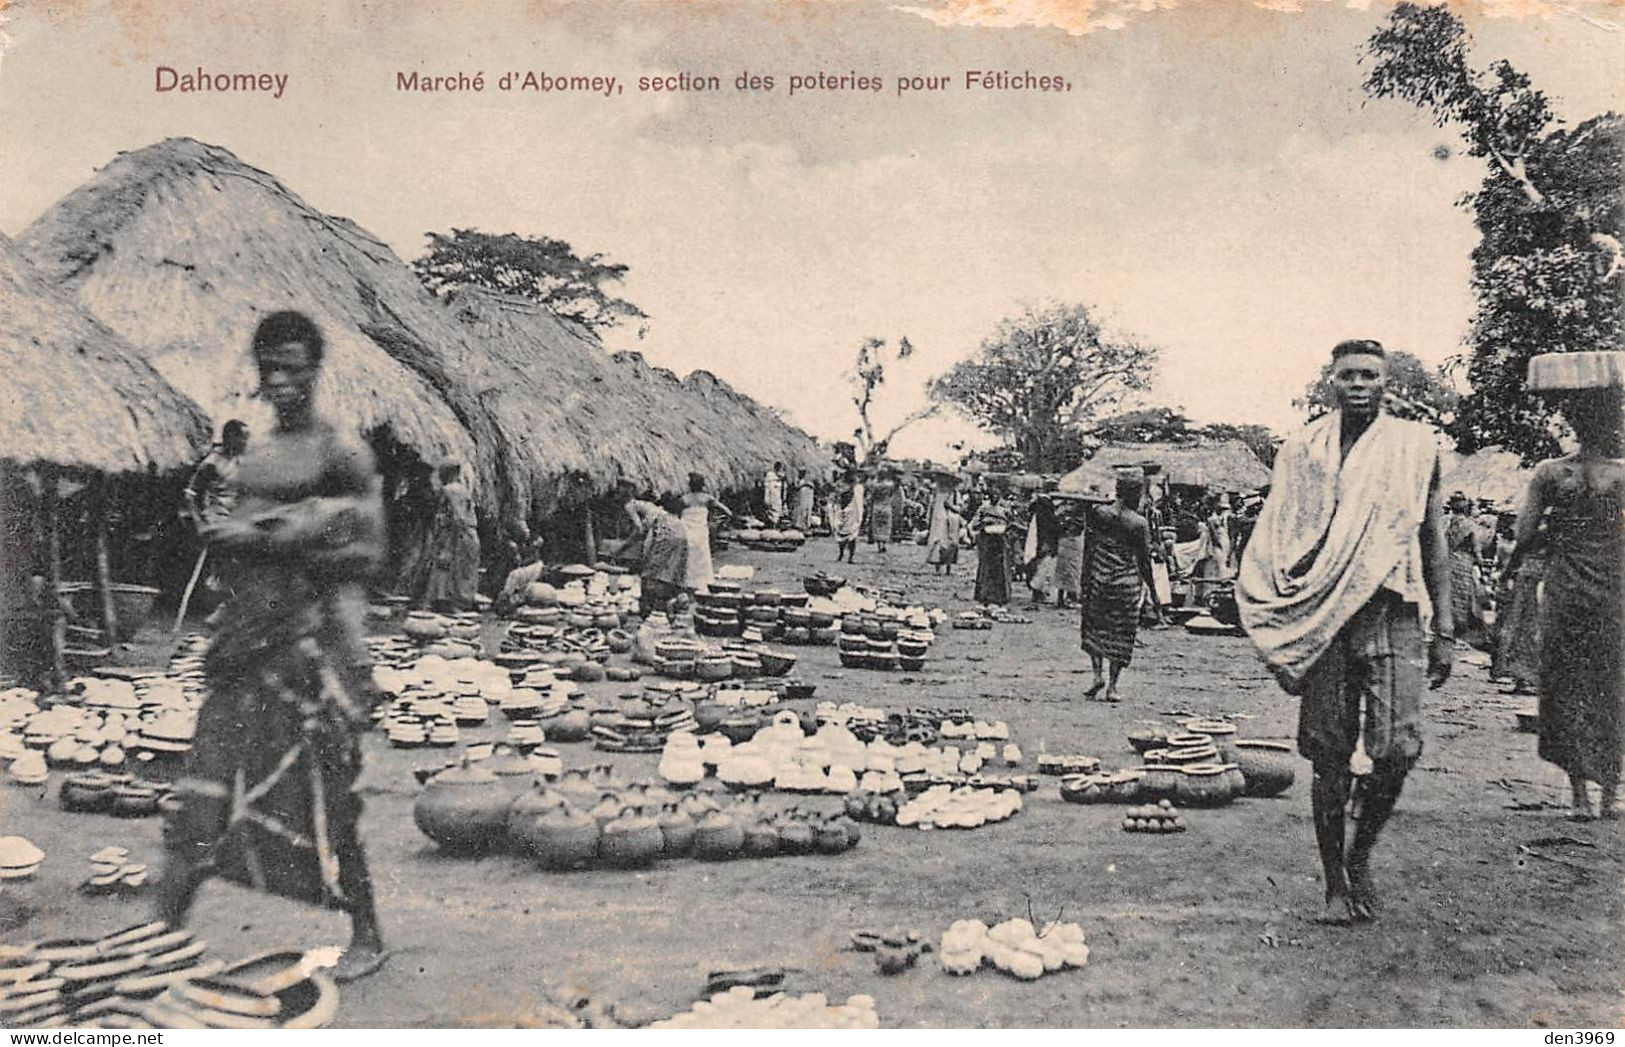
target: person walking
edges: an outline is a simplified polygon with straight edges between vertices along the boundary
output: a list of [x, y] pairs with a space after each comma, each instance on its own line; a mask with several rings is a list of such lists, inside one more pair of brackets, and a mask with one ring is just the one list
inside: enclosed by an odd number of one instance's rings
[[1114, 503], [1090, 508], [1083, 556], [1080, 628], [1080, 646], [1090, 659], [1095, 681], [1083, 694], [1092, 699], [1104, 689], [1101, 701], [1119, 702], [1119, 683], [1122, 671], [1131, 663], [1144, 588], [1154, 588], [1150, 549], [1150, 523], [1137, 510], [1144, 493], [1144, 480], [1139, 474], [1122, 474], [1117, 478]]
[[[1325, 920], [1339, 924], [1375, 918], [1378, 902], [1370, 869], [1373, 849], [1422, 747], [1420, 698], [1424, 680], [1436, 688], [1450, 676], [1454, 635], [1448, 558], [1440, 499], [1437, 442], [1432, 428], [1381, 412], [1387, 365], [1385, 350], [1375, 341], [1345, 341], [1333, 348], [1331, 383], [1337, 408], [1288, 437], [1278, 453], [1269, 494], [1243, 558], [1236, 590], [1241, 623], [1283, 689], [1299, 697], [1298, 748], [1314, 767], [1311, 795], [1313, 822], [1325, 880]], [[1352, 844], [1345, 840], [1345, 820], [1352, 800], [1356, 818]], [[1424, 663], [1424, 631], [1431, 620], [1432, 633]]]
[[236, 596], [228, 602], [204, 658], [209, 690], [198, 714], [195, 740], [177, 789], [179, 808], [164, 829], [166, 865], [157, 900], [157, 917], [172, 929], [182, 926], [200, 887], [211, 875], [292, 899], [341, 908], [350, 916], [352, 936], [335, 974], [342, 982], [376, 971], [387, 959], [357, 825], [363, 804], [355, 789], [361, 766], [360, 734], [371, 726], [372, 670], [362, 628], [366, 584], [379, 566], [385, 545], [381, 482], [368, 449], [316, 409], [315, 389], [324, 354], [324, 337], [308, 316], [280, 311], [262, 319], [251, 343], [263, 393], [276, 413], [276, 426], [244, 455], [237, 474], [238, 498], [228, 515], [209, 525], [209, 539], [231, 552]]
[[[1540, 463], [1533, 474], [1519, 522], [1512, 567], [1521, 571], [1537, 547], [1546, 550], [1540, 628], [1539, 756], [1565, 770], [1571, 784], [1571, 818], [1617, 818], [1616, 791], [1622, 761], [1621, 709], [1625, 699], [1625, 667], [1620, 656], [1625, 644], [1625, 441], [1622, 437], [1625, 375], [1625, 352], [1538, 355], [1530, 363], [1529, 388], [1561, 399], [1561, 410], [1580, 445], [1574, 453]], [[1588, 785], [1598, 785], [1600, 807], [1592, 809]]]
[[1484, 628], [1479, 574], [1480, 556], [1478, 528], [1472, 516], [1472, 504], [1463, 492], [1458, 491], [1451, 494], [1446, 503], [1446, 542], [1449, 553], [1453, 615], [1458, 640], [1476, 646], [1484, 645]]

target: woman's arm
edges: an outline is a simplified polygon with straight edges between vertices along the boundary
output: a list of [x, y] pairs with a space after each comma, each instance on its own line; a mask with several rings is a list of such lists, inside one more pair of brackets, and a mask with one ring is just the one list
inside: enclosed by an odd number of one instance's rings
[[1505, 569], [1509, 575], [1515, 574], [1527, 556], [1541, 547], [1545, 541], [1541, 526], [1546, 507], [1545, 502], [1545, 492], [1547, 471], [1544, 464], [1537, 468], [1529, 483], [1524, 502], [1517, 515], [1514, 547]]

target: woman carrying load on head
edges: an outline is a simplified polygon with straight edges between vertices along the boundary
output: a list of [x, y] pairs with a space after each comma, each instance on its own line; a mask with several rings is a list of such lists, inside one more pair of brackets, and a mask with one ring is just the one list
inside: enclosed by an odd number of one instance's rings
[[[1145, 483], [1140, 475], [1124, 473], [1116, 481], [1116, 500], [1110, 505], [1094, 507], [1089, 513], [1085, 543], [1081, 603], [1081, 648], [1090, 656], [1095, 680], [1084, 696], [1092, 698], [1105, 688], [1104, 701], [1117, 702], [1120, 673], [1132, 660], [1143, 589], [1155, 590], [1150, 554], [1150, 531], [1148, 521], [1134, 508], [1139, 506]], [[1103, 672], [1103, 665], [1109, 668], [1109, 680]]]
[[1520, 570], [1535, 548], [1545, 548], [1546, 560], [1541, 601], [1541, 655], [1538, 753], [1568, 773], [1572, 796], [1571, 817], [1581, 821], [1595, 817], [1588, 792], [1589, 782], [1598, 785], [1601, 817], [1617, 818], [1615, 793], [1622, 761], [1621, 708], [1625, 700], [1625, 487], [1625, 441], [1622, 437], [1625, 377], [1625, 352], [1584, 352], [1536, 356], [1529, 365], [1529, 388], [1561, 399], [1561, 409], [1580, 445], [1575, 453], [1544, 461], [1535, 470], [1518, 524], [1517, 543], [1509, 569]]

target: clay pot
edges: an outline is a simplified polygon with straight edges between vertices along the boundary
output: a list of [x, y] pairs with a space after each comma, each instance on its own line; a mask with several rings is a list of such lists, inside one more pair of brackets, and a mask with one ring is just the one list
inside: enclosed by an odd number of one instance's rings
[[657, 819], [640, 811], [628, 809], [615, 819], [603, 825], [598, 844], [598, 858], [607, 865], [617, 868], [639, 868], [653, 863], [666, 847], [663, 832]]
[[742, 848], [742, 856], [749, 858], [763, 858], [776, 856], [780, 849], [780, 838], [777, 830], [765, 821], [755, 821], [747, 824], [744, 828], [744, 840]]
[[605, 793], [594, 807], [588, 812], [601, 828], [620, 817], [627, 809], [615, 793]]
[[536, 780], [533, 787], [521, 793], [510, 806], [507, 821], [507, 830], [510, 841], [520, 850], [535, 854], [536, 841], [531, 833], [536, 818], [544, 814], [568, 807], [567, 801], [558, 793]]
[[850, 819], [840, 818], [821, 823], [814, 828], [814, 845], [817, 852], [824, 854], [835, 854], [845, 852], [852, 844], [852, 839], [845, 825], [850, 823]]
[[513, 800], [506, 787], [491, 772], [472, 765], [465, 758], [460, 765], [442, 772], [431, 779], [414, 804], [413, 816], [418, 828], [445, 850], [455, 852], [489, 850], [506, 838], [508, 813]]
[[597, 823], [590, 817], [567, 806], [563, 805], [533, 817], [526, 830], [527, 846], [544, 868], [555, 870], [580, 868], [591, 864], [596, 858], [601, 834]]
[[111, 807], [116, 783], [103, 774], [92, 772], [68, 775], [64, 780], [59, 791], [59, 801], [63, 810], [73, 812], [105, 812]]
[[722, 723], [728, 719], [731, 711], [724, 707], [713, 702], [701, 702], [694, 705], [693, 713], [698, 730], [702, 733], [713, 731], [720, 727]]
[[132, 784], [114, 786], [112, 793], [110, 810], [115, 816], [131, 818], [145, 817], [157, 813], [160, 796], [158, 790], [144, 786]]
[[1176, 765], [1160, 763], [1148, 763], [1143, 767], [1142, 794], [1146, 799], [1173, 799], [1177, 797], [1179, 788], [1180, 768]]
[[535, 775], [535, 768], [511, 746], [499, 744], [491, 757], [481, 762], [482, 767], [496, 776], [509, 791], [511, 796], [519, 796], [528, 791]]
[[442, 617], [431, 612], [414, 611], [408, 613], [402, 628], [405, 634], [415, 640], [425, 642], [444, 638], [447, 634], [448, 624]]
[[778, 832], [780, 849], [783, 854], [798, 855], [814, 852], [816, 846], [816, 835], [814, 829], [806, 823], [798, 820], [792, 820], [779, 825]]
[[1224, 779], [1232, 800], [1245, 794], [1246, 783], [1238, 765], [1234, 763], [1226, 763], [1222, 765], [1224, 769]]
[[714, 811], [702, 818], [697, 825], [693, 848], [695, 857], [705, 860], [725, 860], [737, 857], [744, 846], [744, 830], [732, 816], [720, 811]]
[[1222, 764], [1194, 764], [1183, 766], [1178, 789], [1178, 800], [1182, 806], [1205, 807], [1221, 806], [1233, 799], [1230, 783], [1225, 780], [1225, 771]]
[[573, 708], [543, 723], [548, 740], [559, 742], [578, 742], [586, 740], [590, 733], [590, 719], [586, 709]]
[[735, 666], [732, 657], [724, 656], [707, 656], [696, 660], [694, 670], [695, 678], [705, 682], [720, 682], [730, 678], [734, 673]]
[[1245, 781], [1244, 795], [1255, 797], [1274, 797], [1289, 788], [1294, 783], [1296, 755], [1290, 742], [1248, 739], [1235, 741], [1236, 763]]
[[695, 821], [674, 804], [665, 808], [658, 819], [663, 840], [662, 857], [675, 858], [687, 855], [693, 847], [697, 831]]

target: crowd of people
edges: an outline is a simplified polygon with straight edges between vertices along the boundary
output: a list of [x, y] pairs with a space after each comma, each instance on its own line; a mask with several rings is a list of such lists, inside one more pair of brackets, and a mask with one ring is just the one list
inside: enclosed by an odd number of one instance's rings
[[[1429, 427], [1380, 410], [1387, 355], [1377, 342], [1350, 341], [1332, 350], [1332, 382], [1338, 408], [1291, 435], [1280, 448], [1267, 500], [1244, 500], [1239, 521], [1226, 497], [1202, 502], [1197, 533], [1181, 544], [1177, 515], [1191, 507], [1149, 498], [1143, 472], [1119, 473], [1111, 497], [1071, 498], [1052, 489], [1025, 494], [933, 479], [924, 528], [928, 563], [950, 574], [966, 544], [977, 550], [976, 601], [1008, 604], [1017, 577], [1079, 605], [1080, 645], [1095, 674], [1086, 695], [1116, 700], [1146, 605], [1161, 607], [1167, 569], [1185, 543], [1195, 581], [1233, 584], [1239, 620], [1284, 691], [1298, 698], [1298, 749], [1312, 763], [1311, 812], [1325, 883], [1325, 918], [1337, 924], [1373, 919], [1380, 907], [1370, 868], [1373, 849], [1423, 748], [1422, 692], [1449, 679], [1478, 563], [1466, 561], [1465, 500], [1443, 501], [1436, 437]], [[387, 958], [359, 834], [360, 733], [370, 724], [371, 685], [360, 619], [368, 582], [387, 551], [382, 484], [369, 451], [322, 415], [314, 396], [325, 345], [320, 330], [300, 313], [273, 313], [260, 324], [251, 344], [276, 426], [253, 440], [234, 428], [228, 451], [206, 464], [189, 504], [223, 567], [231, 597], [223, 604], [205, 662], [210, 688], [180, 791], [180, 811], [166, 829], [167, 864], [157, 915], [179, 927], [200, 885], [212, 875], [349, 912], [353, 933], [338, 974], [347, 980], [377, 970]], [[1508, 542], [1502, 581], [1510, 620], [1538, 619], [1538, 631], [1515, 629], [1498, 665], [1540, 693], [1538, 753], [1570, 776], [1573, 818], [1616, 817], [1625, 622], [1625, 495], [1619, 367], [1611, 383], [1563, 394], [1563, 408], [1579, 449], [1538, 467]], [[617, 495], [629, 534], [610, 551], [638, 562], [648, 611], [706, 584], [711, 573], [710, 519], [733, 515], [695, 474], [682, 496]], [[855, 470], [828, 492], [838, 555], [849, 557], [866, 525], [879, 548], [894, 536], [907, 482], [897, 471], [879, 471], [871, 493]], [[458, 570], [472, 511], [457, 468], [441, 469], [429, 576]], [[817, 485], [776, 468], [761, 492], [767, 517], [817, 512]], [[534, 563], [517, 568], [510, 586], [541, 577]]]

